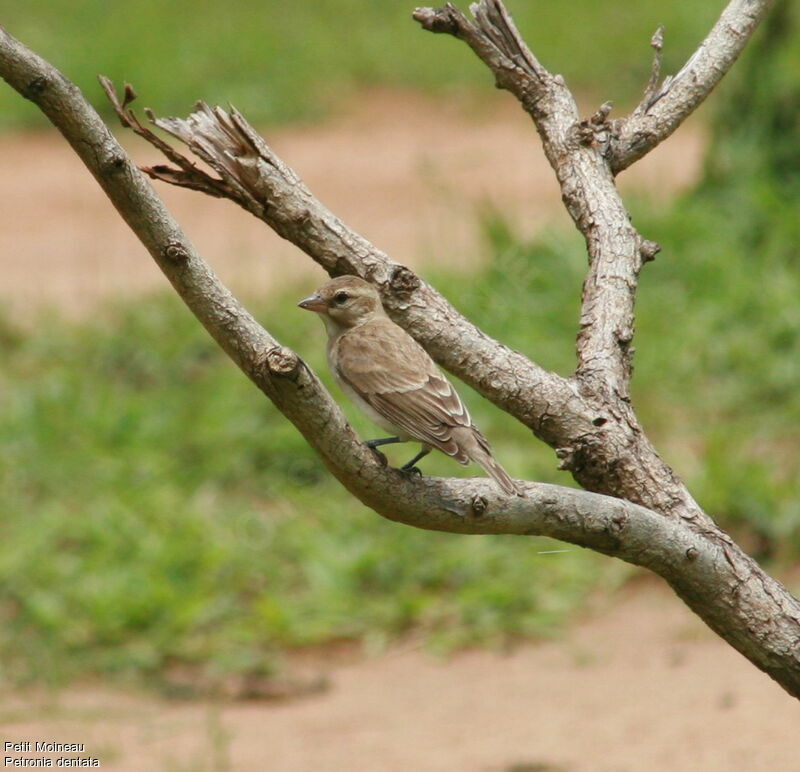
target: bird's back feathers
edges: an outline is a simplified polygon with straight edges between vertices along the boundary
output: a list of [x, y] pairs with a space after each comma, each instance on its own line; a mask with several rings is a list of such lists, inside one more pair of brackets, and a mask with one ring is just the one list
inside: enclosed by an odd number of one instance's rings
[[462, 464], [468, 463], [469, 457], [452, 432], [457, 427], [470, 428], [472, 424], [468, 411], [450, 382], [443, 376], [424, 349], [401, 328], [385, 317], [379, 317], [339, 336], [332, 346], [331, 363], [343, 381], [363, 400], [403, 435], [429, 445], [451, 456]]
[[488, 442], [473, 424], [468, 411], [458, 394], [427, 353], [410, 335], [385, 316], [378, 316], [363, 324], [335, 336], [329, 343], [329, 358], [332, 369], [340, 381], [384, 421], [380, 423], [401, 435], [438, 449], [463, 464], [473, 461], [481, 466], [508, 495], [519, 494], [519, 489], [492, 456]]
[[458, 394], [427, 353], [409, 334], [386, 317], [377, 288], [357, 276], [341, 276], [326, 283], [313, 295], [299, 302], [300, 307], [319, 313], [328, 331], [328, 358], [333, 374], [344, 390], [372, 421], [401, 438], [417, 440], [427, 448], [436, 448], [463, 464], [473, 461], [480, 465], [508, 495], [522, 495], [520, 490], [493, 457], [487, 441], [475, 426]]

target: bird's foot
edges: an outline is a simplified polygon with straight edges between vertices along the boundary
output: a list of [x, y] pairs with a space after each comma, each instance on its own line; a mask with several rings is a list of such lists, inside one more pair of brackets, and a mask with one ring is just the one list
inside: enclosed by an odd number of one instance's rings
[[382, 467], [387, 467], [388, 461], [386, 455], [376, 447], [367, 443], [367, 445], [372, 452], [376, 457], [378, 461]]
[[400, 468], [400, 472], [405, 476], [410, 479], [421, 479], [423, 475], [420, 469], [416, 466], [407, 464]]
[[400, 468], [402, 472], [417, 473], [415, 474], [422, 478], [422, 472], [414, 465], [423, 458], [430, 452], [430, 447], [423, 445], [421, 451]]
[[378, 450], [378, 446], [397, 443], [403, 441], [398, 437], [389, 437], [387, 438], [383, 438], [368, 440], [365, 443], [376, 456], [381, 466], [386, 467], [388, 464], [386, 456], [382, 452]]

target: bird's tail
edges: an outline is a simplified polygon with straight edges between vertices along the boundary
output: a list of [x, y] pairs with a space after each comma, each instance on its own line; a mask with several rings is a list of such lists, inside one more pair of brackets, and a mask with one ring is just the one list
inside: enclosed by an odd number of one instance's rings
[[468, 452], [470, 459], [482, 467], [487, 474], [492, 477], [504, 493], [508, 495], [524, 496], [523, 492], [519, 485], [513, 480], [499, 463], [493, 457], [488, 443], [481, 433], [474, 427], [472, 427], [477, 441]]
[[504, 469], [492, 456], [487, 454], [485, 458], [477, 461], [487, 474], [492, 477], [503, 491], [508, 495], [524, 496], [521, 489], [517, 484], [507, 473]]

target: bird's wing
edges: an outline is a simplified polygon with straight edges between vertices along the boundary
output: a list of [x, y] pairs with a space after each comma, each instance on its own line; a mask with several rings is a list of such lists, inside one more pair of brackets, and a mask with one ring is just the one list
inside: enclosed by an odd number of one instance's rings
[[452, 434], [455, 427], [471, 427], [472, 423], [468, 411], [455, 390], [422, 347], [403, 330], [388, 319], [376, 319], [340, 336], [337, 343], [336, 362], [340, 377], [366, 402], [377, 412], [411, 437], [434, 447], [464, 463], [468, 458]]

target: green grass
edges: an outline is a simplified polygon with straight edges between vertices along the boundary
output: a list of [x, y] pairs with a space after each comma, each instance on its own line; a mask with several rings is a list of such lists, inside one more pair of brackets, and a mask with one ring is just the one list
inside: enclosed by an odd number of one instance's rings
[[[3, 328], [4, 366], [0, 380], [5, 405], [0, 417], [0, 503], [4, 535], [0, 547], [0, 679], [17, 682], [32, 679], [60, 682], [87, 673], [161, 681], [174, 667], [195, 667], [206, 684], [233, 672], [269, 673], [278, 667], [282, 650], [342, 639], [359, 640], [371, 647], [414, 632], [439, 651], [466, 644], [499, 645], [514, 637], [552, 634], [601, 576], [612, 587], [624, 573], [621, 566], [579, 549], [556, 555], [539, 555], [552, 543], [541, 539], [465, 537], [418, 531], [387, 522], [352, 501], [335, 483], [292, 428], [216, 348], [174, 297], [157, 297], [81, 326], [44, 321], [33, 334]], [[270, 328], [319, 366], [323, 347], [322, 326], [299, 311], [285, 319], [296, 294], [278, 299], [261, 314]], [[493, 408], [476, 404], [476, 412], [492, 434], [499, 456], [517, 473], [552, 478], [552, 463], [537, 471], [528, 457], [527, 431], [499, 432], [511, 419], [487, 419]], [[444, 457], [425, 467], [429, 472], [464, 473]], [[359, 420], [365, 437], [373, 430]]]
[[646, 271], [639, 299], [637, 378], [634, 397], [648, 424], [675, 449], [669, 459], [689, 482], [702, 504], [734, 531], [757, 557], [796, 556], [800, 547], [800, 433], [800, 305], [800, 268], [796, 256], [796, 241], [787, 237], [798, 230], [796, 218], [786, 203], [769, 211], [769, 237], [752, 241], [760, 218], [746, 215], [759, 209], [747, 207], [705, 209], [702, 196], [690, 196], [675, 208], [669, 218], [645, 218], [643, 224], [651, 236], [669, 246]]
[[[800, 265], [795, 257], [797, 220], [787, 212], [792, 203], [771, 207], [766, 241], [753, 244], [758, 218], [743, 213], [765, 211], [753, 205], [739, 208], [736, 216], [725, 206], [712, 205], [702, 194], [688, 196], [666, 214], [654, 211], [642, 202], [634, 207], [634, 219], [643, 234], [664, 244], [663, 252], [643, 270], [637, 302], [637, 326], [633, 402], [643, 424], [666, 459], [687, 482], [698, 501], [736, 535], [756, 557], [790, 559], [800, 551], [800, 478], [798, 474], [800, 409]], [[574, 368], [574, 344], [585, 261], [582, 242], [577, 234], [554, 234], [535, 243], [521, 243], [501, 220], [492, 214], [485, 225], [493, 260], [481, 276], [468, 282], [444, 277], [437, 282], [484, 330], [529, 355], [546, 368], [566, 374]]]
[[[424, 32], [410, 17], [416, 3], [403, 0], [302, 0], [290, 4], [273, 0], [244, 0], [223, 4], [209, 0], [134, 0], [113, 4], [100, 0], [5, 0], [1, 20], [7, 30], [61, 69], [83, 89], [93, 104], [106, 108], [96, 77], [101, 72], [120, 84], [127, 80], [142, 94], [142, 102], [162, 114], [186, 114], [197, 99], [223, 104], [232, 102], [256, 123], [312, 118], [334, 108], [340, 98], [362, 87], [407, 86], [441, 92], [485, 90], [491, 81], [487, 71], [462, 42]], [[509, 0], [508, 5], [524, 34], [547, 67], [564, 74], [571, 86], [626, 105], [639, 97], [649, 74], [651, 54], [649, 40], [657, 25], [666, 24], [665, 72], [676, 71], [707, 31], [724, 4], [643, 0], [634, 8], [623, 0], [576, 0], [568, 8], [556, 0]], [[44, 125], [38, 111], [6, 87], [0, 88], [0, 126]]]
[[[518, 637], [551, 635], [598, 584], [606, 592], [628, 574], [624, 566], [576, 548], [558, 555], [541, 555], [552, 543], [532, 538], [456, 536], [418, 531], [384, 521], [344, 495], [296, 433], [221, 354], [174, 297], [163, 295], [111, 310], [83, 325], [43, 318], [35, 330], [22, 332], [0, 317], [0, 531], [0, 682], [63, 681], [92, 674], [165, 684], [174, 670], [196, 672], [198, 681], [212, 684], [232, 673], [273, 673], [287, 650], [345, 639], [376, 647], [409, 634], [439, 651], [472, 644], [501, 645]], [[633, 216], [644, 235], [662, 242], [665, 251], [643, 272], [638, 305], [634, 402], [647, 431], [702, 504], [759, 557], [788, 561], [800, 552], [800, 477], [798, 473], [800, 405], [800, 271], [795, 197], [755, 173], [745, 184], [688, 197], [665, 213], [637, 204]], [[4, 23], [96, 96], [95, 72], [133, 81], [160, 112], [184, 111], [196, 97], [235, 102], [255, 120], [284, 120], [317, 114], [343, 92], [366, 85], [419, 83], [431, 89], [484, 87], [488, 76], [463, 45], [420, 33], [397, 2], [233, 5], [138, 2], [118, 6], [33, 1], [4, 10]], [[484, 218], [490, 262], [477, 276], [433, 276], [434, 282], [485, 330], [562, 374], [571, 372], [585, 255], [578, 235], [554, 234], [526, 244], [496, 214]], [[625, 17], [622, 3], [577, 3], [584, 24], [564, 24], [563, 3], [509, 4], [543, 60], [578, 85], [613, 83], [623, 100], [635, 97], [649, 67], [645, 40], [660, 20], [681, 31], [668, 54], [677, 64], [713, 18], [714, 9], [647, 1]], [[569, 484], [552, 454], [523, 428], [465, 388], [465, 398], [505, 466], [517, 476]], [[269, 328], [324, 374], [322, 328], [308, 314], [286, 312], [307, 287], [257, 310]], [[7, 126], [30, 123], [34, 110], [7, 90], [0, 90], [0, 113]], [[439, 455], [423, 462], [430, 474], [471, 474]], [[373, 428], [347, 408], [362, 436], [373, 436]], [[393, 463], [408, 459], [408, 448], [391, 448]], [[618, 26], [599, 23], [616, 9]]]
[[[551, 635], [599, 584], [606, 593], [629, 573], [623, 565], [581, 550], [542, 556], [552, 543], [532, 538], [459, 536], [418, 531], [390, 523], [353, 502], [332, 480], [296, 433], [216, 348], [174, 297], [160, 296], [115, 309], [84, 325], [45, 320], [31, 333], [0, 324], [4, 363], [0, 381], [5, 409], [0, 414], [0, 497], [4, 537], [0, 543], [0, 679], [7, 681], [44, 680], [57, 683], [88, 674], [165, 684], [174, 668], [197, 673], [198, 682], [212, 685], [232, 673], [269, 674], [279, 669], [283, 651], [351, 639], [373, 648], [413, 633], [437, 651], [465, 645], [501, 645], [518, 637]], [[689, 198], [666, 216], [637, 206], [636, 220], [647, 236], [661, 240], [667, 248], [643, 273], [639, 304], [634, 402], [649, 433], [704, 506], [761, 558], [794, 559], [800, 549], [800, 478], [797, 473], [800, 359], [800, 267], [779, 250], [751, 255], [724, 214]], [[435, 275], [434, 282], [483, 328], [558, 372], [571, 371], [584, 258], [579, 238], [561, 233], [524, 244], [495, 216], [486, 218], [487, 247], [494, 259], [476, 276]], [[476, 419], [493, 441], [498, 456], [515, 475], [570, 484], [549, 449], [532, 440], [528, 431], [464, 388]], [[323, 330], [310, 315], [286, 312], [305, 287], [258, 310], [260, 317], [281, 340], [296, 348], [322, 373]], [[424, 462], [428, 473], [470, 474], [438, 454]], [[345, 405], [363, 437], [372, 436], [372, 427]], [[394, 463], [406, 460], [408, 448], [391, 448]]]

